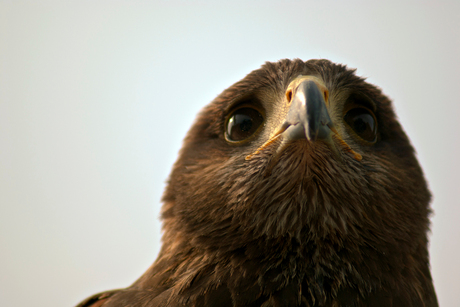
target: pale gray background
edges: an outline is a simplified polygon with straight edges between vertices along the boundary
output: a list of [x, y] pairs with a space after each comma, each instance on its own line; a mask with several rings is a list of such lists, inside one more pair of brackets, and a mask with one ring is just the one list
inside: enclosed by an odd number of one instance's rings
[[159, 219], [160, 199], [164, 184], [186, 132], [198, 111], [224, 89], [264, 63], [284, 58], [327, 58], [359, 69], [357, 73], [381, 87], [394, 101], [397, 112], [416, 149], [434, 195], [431, 243], [431, 264], [441, 306], [459, 306], [460, 240], [459, 167], [460, 1], [387, 1], [380, 3], [368, 1], [251, 1], [234, 1], [226, 5], [180, 1], [0, 1], [0, 306], [71, 306], [94, 292], [130, 285], [153, 262], [159, 249], [161, 233]]

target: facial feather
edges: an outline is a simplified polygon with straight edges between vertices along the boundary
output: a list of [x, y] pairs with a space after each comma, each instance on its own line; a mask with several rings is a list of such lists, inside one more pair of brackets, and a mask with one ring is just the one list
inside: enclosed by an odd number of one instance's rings
[[[171, 174], [163, 198], [163, 246], [157, 260], [142, 277], [129, 288], [112, 294], [104, 306], [113, 306], [136, 293], [143, 293], [145, 299], [135, 298], [131, 306], [438, 306], [430, 274], [427, 246], [430, 193], [410, 142], [396, 118], [391, 102], [381, 90], [355, 75], [355, 71], [326, 60], [282, 60], [277, 63], [267, 63], [224, 91], [201, 112], [187, 135]], [[286, 139], [291, 135], [285, 134], [269, 142], [290, 111], [289, 85], [300, 76], [313, 76], [307, 79], [323, 85], [328, 90], [323, 102], [341, 141], [363, 158], [357, 160], [335, 137], [333, 145], [322, 140]], [[263, 117], [260, 127], [251, 127], [253, 113]], [[239, 130], [233, 135], [229, 122]], [[316, 113], [307, 109], [307, 117]]]

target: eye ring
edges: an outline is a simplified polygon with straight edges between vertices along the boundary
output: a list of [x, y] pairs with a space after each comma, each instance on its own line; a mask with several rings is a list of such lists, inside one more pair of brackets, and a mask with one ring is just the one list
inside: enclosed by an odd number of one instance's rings
[[346, 111], [343, 118], [345, 122], [354, 133], [356, 135], [363, 141], [369, 144], [374, 144], [377, 140], [378, 128], [378, 124], [374, 112], [367, 108], [362, 106], [357, 106], [355, 105]]
[[256, 134], [264, 124], [264, 118], [260, 111], [252, 106], [243, 105], [233, 110], [227, 117], [225, 121], [225, 131], [224, 135], [226, 140], [231, 143], [238, 144], [243, 143], [250, 140], [252, 136]]

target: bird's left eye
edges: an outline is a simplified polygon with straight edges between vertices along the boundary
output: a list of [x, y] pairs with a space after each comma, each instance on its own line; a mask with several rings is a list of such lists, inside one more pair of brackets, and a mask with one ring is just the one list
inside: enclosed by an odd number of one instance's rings
[[230, 116], [227, 121], [226, 126], [226, 139], [232, 142], [237, 142], [242, 141], [248, 138], [255, 133], [262, 124], [264, 120], [263, 116], [256, 110], [252, 108], [248, 107], [244, 107], [234, 111]]
[[371, 111], [366, 108], [361, 107], [357, 107], [350, 110], [345, 114], [344, 119], [346, 123], [350, 126], [359, 137], [366, 141], [371, 143], [375, 141], [377, 136], [377, 122], [374, 115]]

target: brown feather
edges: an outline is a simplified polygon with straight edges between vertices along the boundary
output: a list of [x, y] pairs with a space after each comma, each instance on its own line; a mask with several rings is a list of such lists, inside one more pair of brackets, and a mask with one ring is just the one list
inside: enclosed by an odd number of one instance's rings
[[[412, 147], [395, 116], [390, 100], [377, 88], [356, 75], [354, 71], [326, 60], [283, 60], [277, 63], [267, 63], [223, 92], [201, 112], [186, 137], [178, 159], [173, 168], [163, 199], [162, 217], [164, 225], [163, 246], [155, 263], [129, 288], [92, 297], [78, 306], [377, 306], [438, 306], [430, 274], [427, 241], [430, 193]], [[343, 150], [341, 159], [337, 159], [325, 144], [300, 140], [293, 142], [283, 151], [267, 176], [265, 172], [277, 147], [276, 139], [249, 159], [244, 159], [267, 142], [283, 111], [281, 105], [289, 82], [299, 75], [312, 75], [321, 79], [329, 90], [331, 117], [346, 145], [363, 157], [361, 161]], [[246, 143], [230, 144], [224, 136], [226, 120], [232, 107], [240, 103], [255, 105], [264, 110], [266, 119], [262, 131]], [[379, 135], [374, 145], [362, 142], [343, 121], [344, 106], [353, 94], [365, 95], [374, 102]]]

